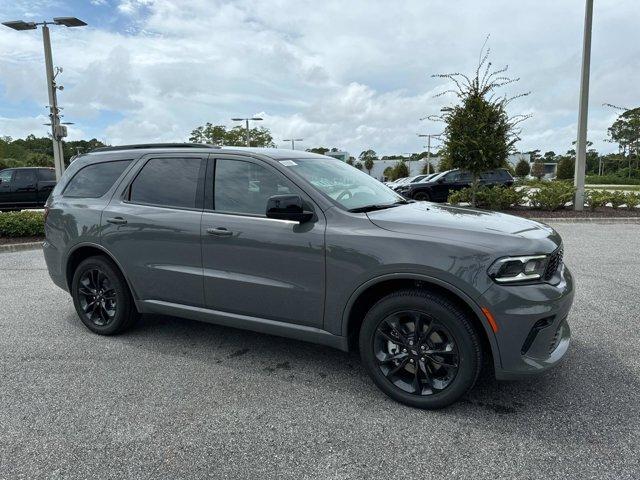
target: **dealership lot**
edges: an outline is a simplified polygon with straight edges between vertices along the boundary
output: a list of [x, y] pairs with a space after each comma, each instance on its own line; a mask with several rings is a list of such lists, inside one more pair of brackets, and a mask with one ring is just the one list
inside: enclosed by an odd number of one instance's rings
[[310, 344], [168, 317], [146, 317], [131, 331], [115, 338], [93, 336], [77, 319], [70, 297], [50, 282], [40, 250], [0, 254], [0, 478], [284, 478], [499, 478], [637, 478], [640, 473], [640, 331], [638, 324], [640, 305], [640, 225], [630, 224], [554, 224], [565, 240], [565, 258], [577, 281], [576, 299], [570, 318], [574, 341], [564, 364], [544, 377], [502, 384], [484, 376], [466, 400], [444, 411], [429, 412], [407, 408], [385, 397], [366, 376], [357, 356]]

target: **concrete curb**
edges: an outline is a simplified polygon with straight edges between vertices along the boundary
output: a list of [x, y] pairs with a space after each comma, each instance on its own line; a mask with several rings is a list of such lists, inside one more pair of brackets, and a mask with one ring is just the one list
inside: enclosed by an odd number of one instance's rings
[[18, 252], [19, 251], [36, 250], [42, 248], [42, 240], [37, 242], [30, 242], [11, 244], [0, 245], [0, 253]]
[[586, 217], [588, 218], [580, 217], [558, 218], [545, 218], [537, 217], [528, 219], [543, 223], [582, 223], [621, 224], [640, 224], [640, 217], [604, 217], [600, 218], [594, 217]]

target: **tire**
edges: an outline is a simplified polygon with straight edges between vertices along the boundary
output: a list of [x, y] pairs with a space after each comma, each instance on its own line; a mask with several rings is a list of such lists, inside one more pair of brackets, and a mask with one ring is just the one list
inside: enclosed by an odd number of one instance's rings
[[[479, 337], [466, 313], [452, 300], [439, 294], [419, 289], [406, 289], [389, 294], [376, 303], [366, 314], [359, 335], [359, 345], [362, 362], [376, 385], [392, 399], [409, 406], [425, 409], [438, 409], [452, 404], [468, 392], [474, 385], [480, 372], [482, 363], [482, 351]], [[416, 326], [421, 333], [421, 341], [417, 341]]]
[[93, 256], [82, 261], [75, 270], [72, 282], [71, 293], [77, 313], [84, 325], [95, 333], [102, 335], [113, 335], [123, 332], [132, 325], [139, 316], [126, 281], [117, 266], [109, 259], [103, 256]]
[[430, 195], [426, 192], [417, 192], [413, 197], [414, 200], [419, 201], [430, 201], [431, 199]]

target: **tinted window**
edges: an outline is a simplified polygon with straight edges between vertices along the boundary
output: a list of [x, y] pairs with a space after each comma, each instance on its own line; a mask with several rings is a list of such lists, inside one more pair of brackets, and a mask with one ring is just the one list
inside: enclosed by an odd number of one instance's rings
[[131, 160], [123, 160], [89, 165], [79, 170], [66, 187], [63, 194], [65, 197], [88, 198], [99, 198], [105, 194], [119, 177], [129, 164]]
[[198, 183], [202, 161], [198, 158], [157, 158], [150, 160], [146, 163], [133, 182], [130, 189], [130, 201], [137, 203], [142, 203], [163, 206], [182, 208], [195, 208], [197, 204], [197, 197]]
[[19, 187], [29, 185], [35, 185], [36, 181], [36, 171], [30, 169], [28, 170], [16, 170], [13, 181], [13, 186]]
[[3, 183], [5, 182], [9, 183], [13, 174], [13, 170], [2, 170], [4, 171], [0, 172], [0, 179]]
[[39, 179], [42, 181], [54, 181], [56, 180], [55, 175], [55, 171], [52, 169], [39, 169], [38, 172]]
[[264, 215], [268, 198], [274, 195], [295, 193], [293, 185], [283, 176], [264, 167], [253, 163], [234, 160], [216, 160], [214, 187], [214, 208], [219, 211], [234, 212], [238, 213]]
[[[317, 190], [346, 209], [360, 208], [372, 204], [393, 204], [403, 200], [403, 198], [371, 176], [340, 160], [334, 159], [325, 159], [307, 158], [279, 162], [289, 169], [294, 171], [308, 182]], [[394, 186], [400, 185], [399, 181]]]

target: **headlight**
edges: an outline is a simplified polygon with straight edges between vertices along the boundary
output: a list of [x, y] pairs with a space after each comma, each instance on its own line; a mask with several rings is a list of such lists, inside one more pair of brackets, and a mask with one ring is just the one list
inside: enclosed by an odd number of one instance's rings
[[501, 283], [530, 282], [540, 280], [543, 276], [545, 272], [549, 258], [547, 255], [536, 255], [530, 256], [507, 257], [499, 259], [492, 264], [488, 271], [489, 276], [496, 282]]

